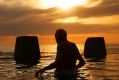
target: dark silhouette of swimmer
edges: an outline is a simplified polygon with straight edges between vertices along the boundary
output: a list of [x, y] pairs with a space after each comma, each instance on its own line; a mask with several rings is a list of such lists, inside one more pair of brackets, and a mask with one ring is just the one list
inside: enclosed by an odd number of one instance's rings
[[[56, 41], [58, 45], [57, 48], [57, 53], [55, 61], [48, 66], [43, 68], [36, 72], [36, 76], [38, 77], [38, 73], [39, 73], [43, 74], [42, 73], [46, 71], [44, 70], [54, 69], [55, 67], [55, 77], [59, 79], [57, 80], [76, 80], [77, 73], [77, 69], [85, 65], [85, 61], [84, 60], [80, 54], [78, 49], [75, 44], [67, 40], [67, 35], [66, 31], [62, 29], [58, 29], [55, 34]], [[76, 65], [76, 62], [78, 59], [79, 61], [78, 65]]]

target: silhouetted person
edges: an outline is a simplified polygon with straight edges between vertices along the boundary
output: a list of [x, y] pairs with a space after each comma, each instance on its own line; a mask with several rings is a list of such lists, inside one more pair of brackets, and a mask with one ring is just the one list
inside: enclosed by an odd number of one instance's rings
[[[58, 45], [57, 48], [57, 53], [56, 57], [55, 62], [52, 63], [48, 66], [43, 68], [36, 72], [36, 76], [38, 76], [38, 73], [42, 73], [41, 74], [46, 70], [53, 69], [53, 68], [57, 69], [55, 71], [55, 77], [59, 79], [57, 80], [76, 80], [77, 74], [77, 69], [83, 66], [84, 64], [85, 66], [85, 62], [84, 60], [80, 54], [78, 49], [75, 44], [67, 40], [67, 35], [66, 31], [62, 29], [58, 29], [55, 34], [56, 41]], [[79, 61], [78, 65], [76, 65], [76, 62], [78, 59]]]

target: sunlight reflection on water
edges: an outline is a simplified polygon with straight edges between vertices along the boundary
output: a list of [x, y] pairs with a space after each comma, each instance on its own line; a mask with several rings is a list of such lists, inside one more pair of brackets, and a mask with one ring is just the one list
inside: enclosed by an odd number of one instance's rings
[[[6, 59], [2, 59], [2, 58], [8, 56], [6, 57], [11, 57], [11, 55], [10, 54], [6, 55], [8, 54], [1, 55], [0, 53], [0, 80], [38, 80], [34, 75], [37, 70], [45, 66], [46, 66], [54, 61], [55, 59], [56, 52], [43, 52], [41, 53], [42, 57], [39, 64], [36, 65], [30, 68], [21, 68], [21, 69], [17, 67], [19, 67], [22, 65], [16, 65], [15, 61], [13, 61], [15, 60], [10, 58]], [[119, 52], [115, 52], [117, 53], [112, 53], [108, 54], [106, 60], [102, 62], [86, 62], [86, 65], [80, 69], [79, 70], [77, 80], [119, 80]], [[47, 71], [43, 74], [45, 79], [46, 80], [55, 80], [54, 75], [54, 68], [53, 70], [49, 70]], [[56, 50], [56, 47], [55, 48]]]
[[[108, 57], [105, 62], [87, 62], [85, 66], [80, 69], [79, 70], [77, 80], [118, 80], [119, 78], [119, 71], [118, 69], [119, 65], [119, 61], [117, 62], [110, 61], [109, 62]], [[0, 61], [0, 79], [5, 80], [38, 80], [34, 75], [36, 71], [37, 70], [45, 66], [46, 66], [52, 62], [53, 62], [55, 57], [54, 58], [49, 56], [49, 58], [45, 57], [43, 57], [40, 61], [40, 63], [30, 68], [23, 68], [19, 69], [15, 68], [20, 66], [18, 65], [16, 65], [14, 60], [13, 59], [1, 60]], [[53, 70], [49, 70], [47, 71], [43, 74], [45, 79], [46, 80], [55, 80], [54, 76], [53, 78], [54, 72], [54, 68]], [[107, 56], [111, 59], [112, 59], [117, 56], [119, 56], [119, 54], [110, 54]], [[119, 57], [116, 58], [118, 61]]]

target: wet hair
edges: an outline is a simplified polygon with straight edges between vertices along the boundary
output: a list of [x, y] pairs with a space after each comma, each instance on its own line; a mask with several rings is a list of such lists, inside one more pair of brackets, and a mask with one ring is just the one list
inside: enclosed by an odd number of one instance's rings
[[57, 31], [56, 29], [55, 38], [59, 41], [66, 40], [67, 38], [67, 32], [63, 29], [58, 29]]

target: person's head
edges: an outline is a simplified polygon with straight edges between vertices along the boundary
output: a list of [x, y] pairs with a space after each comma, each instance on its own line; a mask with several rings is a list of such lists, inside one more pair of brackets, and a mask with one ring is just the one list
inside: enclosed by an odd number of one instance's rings
[[67, 39], [67, 32], [63, 29], [58, 29], [57, 31], [56, 29], [55, 38], [57, 43], [59, 43], [63, 41], [66, 41]]

